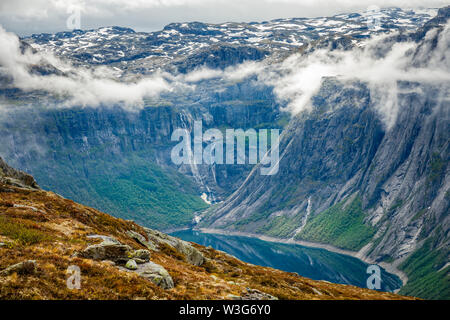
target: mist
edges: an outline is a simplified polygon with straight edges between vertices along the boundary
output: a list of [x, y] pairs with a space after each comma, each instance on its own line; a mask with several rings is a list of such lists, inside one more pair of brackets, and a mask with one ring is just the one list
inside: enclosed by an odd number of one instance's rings
[[[80, 67], [75, 68], [70, 64], [61, 60], [49, 53], [33, 53], [29, 48], [21, 52], [21, 45], [17, 36], [5, 31], [0, 25], [0, 60], [1, 70], [13, 79], [14, 86], [24, 91], [43, 90], [58, 96], [67, 97], [66, 106], [80, 105], [85, 106], [97, 106], [102, 104], [121, 103], [128, 107], [143, 105], [143, 98], [156, 96], [162, 92], [171, 90], [172, 88], [164, 77], [158, 74], [130, 83], [124, 83], [114, 79], [112, 70], [105, 68], [100, 68], [93, 70]], [[63, 72], [63, 75], [57, 74], [41, 75], [30, 72], [30, 68], [37, 65], [50, 65]]]
[[[379, 111], [388, 129], [394, 124], [398, 110], [397, 95], [403, 92], [397, 86], [399, 81], [406, 81], [446, 86], [450, 86], [450, 61], [449, 57], [450, 37], [450, 24], [447, 24], [438, 37], [436, 48], [431, 48], [437, 29], [430, 30], [421, 46], [414, 42], [402, 42], [393, 44], [388, 40], [396, 34], [378, 36], [368, 40], [360, 46], [349, 51], [321, 49], [307, 55], [297, 54], [291, 56], [271, 70], [267, 70], [258, 76], [260, 80], [274, 87], [274, 91], [280, 102], [286, 105], [285, 109], [295, 115], [301, 112], [311, 110], [311, 99], [320, 89], [323, 79], [327, 77], [333, 77], [344, 82], [360, 81], [366, 84], [370, 90], [374, 106]], [[384, 52], [381, 57], [379, 51]]]
[[[48, 53], [34, 53], [30, 50], [22, 51], [19, 37], [0, 28], [0, 70], [12, 78], [14, 86], [24, 91], [42, 90], [65, 100], [57, 107], [87, 106], [91, 107], [119, 105], [128, 110], [139, 110], [144, 107], [144, 99], [149, 98], [157, 98], [161, 93], [195, 91], [197, 84], [204, 80], [219, 79], [225, 83], [244, 80], [252, 76], [259, 83], [272, 87], [278, 100], [285, 110], [290, 112], [294, 115], [311, 109], [311, 99], [319, 90], [324, 78], [333, 77], [345, 82], [358, 80], [367, 84], [374, 104], [389, 129], [395, 121], [398, 110], [397, 96], [401, 91], [396, 84], [400, 81], [406, 81], [435, 84], [448, 86], [450, 82], [450, 62], [449, 58], [450, 28], [448, 23], [441, 33], [436, 35], [436, 29], [430, 30], [421, 44], [413, 42], [394, 42], [389, 40], [397, 34], [382, 35], [372, 38], [347, 51], [339, 50], [320, 49], [308, 54], [293, 54], [281, 62], [273, 63], [267, 59], [259, 62], [249, 61], [223, 70], [200, 67], [187, 74], [171, 74], [161, 71], [148, 76], [143, 76], [131, 82], [120, 81], [113, 70], [107, 67], [88, 68], [76, 67]], [[52, 65], [64, 74], [39, 75], [30, 71], [30, 67], [37, 65]], [[438, 36], [436, 48], [431, 49], [432, 40]]]

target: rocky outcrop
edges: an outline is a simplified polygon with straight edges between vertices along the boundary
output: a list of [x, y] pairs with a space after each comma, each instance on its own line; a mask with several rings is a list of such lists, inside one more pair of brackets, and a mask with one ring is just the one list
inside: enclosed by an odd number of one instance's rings
[[30, 274], [34, 274], [36, 270], [36, 261], [34, 260], [29, 260], [22, 262], [12, 265], [8, 267], [4, 270], [0, 271], [0, 276], [6, 276], [10, 275], [14, 273], [22, 275]]
[[261, 60], [270, 54], [269, 50], [264, 50], [250, 46], [236, 45], [228, 45], [220, 44], [206, 47], [206, 49], [197, 52], [174, 64], [180, 73], [187, 73], [201, 67], [208, 67], [212, 69], [224, 69], [229, 66], [236, 65], [245, 61], [254, 61]]
[[[308, 221], [338, 203], [347, 203], [357, 195], [361, 198], [364, 217], [363, 225], [376, 229], [376, 234], [359, 253], [377, 260], [401, 262], [431, 236], [436, 238], [431, 249], [448, 247], [449, 212], [448, 137], [448, 89], [407, 83], [400, 84], [399, 110], [393, 128], [385, 129], [373, 105], [373, 96], [363, 84], [326, 81], [315, 98], [313, 114], [293, 118], [282, 138], [280, 173], [275, 177], [256, 176], [249, 167], [217, 166], [213, 168], [187, 166], [174, 167], [169, 158], [170, 135], [174, 128], [191, 128], [194, 120], [203, 120], [206, 127], [254, 127], [265, 123], [271, 127], [279, 121], [279, 107], [270, 88], [255, 85], [253, 80], [224, 85], [220, 81], [210, 80], [196, 87], [195, 94], [180, 98], [177, 94], [164, 96], [157, 108], [147, 108], [134, 114], [113, 108], [106, 110], [95, 109], [47, 111], [35, 110], [8, 114], [0, 128], [5, 143], [0, 144], [0, 151], [22, 168], [30, 168], [45, 185], [76, 200], [85, 202], [126, 218], [139, 219], [141, 223], [154, 224], [153, 217], [163, 220], [181, 216], [178, 209], [191, 202], [182, 203], [172, 216], [161, 214], [164, 210], [147, 213], [157, 207], [152, 203], [131, 208], [127, 200], [117, 201], [117, 193], [143, 186], [146, 193], [154, 192], [154, 185], [149, 186], [149, 179], [120, 187], [107, 199], [104, 184], [106, 173], [115, 172], [114, 165], [124, 161], [118, 180], [128, 173], [130, 159], [142, 156], [137, 163], [152, 164], [139, 169], [170, 167], [188, 176], [200, 189], [190, 188], [190, 200], [199, 198], [198, 190], [207, 192], [218, 200], [242, 186], [201, 221], [203, 225], [257, 233], [264, 233], [286, 238], [295, 238]], [[237, 62], [260, 59], [264, 55], [258, 50], [232, 46], [226, 47], [210, 47], [180, 60], [180, 70], [191, 70], [204, 64], [222, 69]], [[134, 234], [136, 241], [155, 251], [159, 245], [167, 245], [178, 251], [193, 265], [201, 265], [205, 258], [191, 245], [148, 231], [150, 239]], [[9, 173], [2, 167], [0, 177], [6, 184], [30, 188], [36, 187], [35, 182], [17, 172]], [[355, 39], [343, 38], [317, 42], [317, 46], [333, 49], [349, 49]], [[424, 29], [438, 27], [440, 32], [449, 15], [446, 8], [439, 11], [438, 17], [426, 25]], [[85, 255], [106, 258], [105, 248], [93, 247]], [[196, 37], [205, 29], [204, 25], [192, 24]], [[175, 193], [186, 194], [183, 183], [175, 187]], [[436, 43], [438, 33], [426, 41]], [[415, 59], [420, 60], [424, 55], [412, 52]], [[133, 261], [145, 264], [145, 259], [136, 257]], [[163, 227], [171, 226], [172, 221], [164, 221]], [[32, 70], [44, 75], [48, 70]], [[7, 98], [24, 97], [15, 93]], [[130, 261], [122, 256], [118, 262]], [[189, 224], [190, 217], [181, 223]], [[69, 181], [75, 177], [76, 184]]]
[[247, 292], [241, 296], [241, 300], [277, 300], [279, 299], [271, 295], [260, 291], [256, 289], [253, 289], [247, 288]]
[[195, 248], [189, 243], [180, 239], [170, 236], [166, 234], [153, 229], [145, 228], [148, 240], [142, 235], [134, 231], [128, 231], [127, 234], [133, 239], [139, 243], [145, 246], [150, 250], [159, 250], [160, 245], [167, 245], [177, 251], [186, 258], [186, 261], [196, 266], [199, 266], [203, 264], [205, 260], [201, 252]]
[[196, 266], [199, 266], [203, 264], [205, 260], [201, 252], [192, 246], [190, 243], [168, 235], [158, 231], [146, 228], [147, 235], [151, 241], [159, 245], [164, 244], [168, 245], [173, 248], [186, 257], [186, 261]]
[[144, 249], [133, 250], [130, 246], [122, 244], [116, 239], [108, 236], [98, 235], [87, 236], [92, 239], [103, 239], [101, 243], [88, 246], [83, 251], [76, 253], [77, 257], [102, 261], [111, 261], [120, 269], [134, 272], [158, 285], [165, 289], [170, 289], [174, 286], [172, 278], [165, 268], [151, 261], [150, 262], [151, 254], [149, 250], [158, 251], [160, 246], [165, 245], [169, 246], [185, 257], [186, 261], [195, 266], [199, 266], [203, 264], [205, 259], [202, 253], [187, 242], [152, 229], [145, 228], [148, 239], [139, 233], [131, 230], [126, 232], [127, 235], [138, 243], [147, 247], [150, 250]]
[[151, 241], [149, 241], [142, 235], [134, 231], [130, 230], [131, 231], [127, 231], [127, 235], [134, 240], [140, 244], [146, 247], [150, 250], [154, 250], [152, 251], [158, 250], [156, 245]]
[[38, 185], [34, 178], [30, 175], [24, 172], [15, 169], [11, 167], [0, 157], [0, 182], [2, 183], [20, 187], [27, 188], [35, 189], [39, 189]]
[[447, 7], [440, 8], [436, 16], [425, 23], [423, 27], [419, 29], [417, 33], [414, 35], [417, 41], [419, 41], [423, 39], [427, 33], [429, 31], [434, 28], [444, 29], [443, 28], [443, 27], [450, 17], [450, 6], [445, 6]]
[[139, 265], [136, 265], [136, 269], [132, 271], [138, 274], [138, 275], [151, 281], [157, 285], [164, 289], [171, 289], [175, 286], [172, 278], [165, 268], [158, 264], [151, 262]]
[[150, 251], [144, 249], [140, 249], [134, 251], [129, 254], [129, 257], [135, 261], [137, 263], [144, 263], [149, 261], [151, 256], [151, 255]]
[[254, 289], [246, 288], [246, 292], [239, 296], [240, 295], [235, 295], [231, 294], [226, 297], [227, 299], [232, 300], [278, 300], [278, 298], [266, 293], [260, 291], [256, 289]]
[[[151, 254], [149, 250], [143, 249], [133, 250], [130, 246], [122, 244], [116, 239], [112, 237], [100, 235], [93, 235], [88, 238], [98, 238], [104, 240], [99, 244], [90, 245], [82, 251], [75, 254], [76, 257], [103, 261], [112, 261], [119, 269], [136, 273], [140, 276], [146, 278], [164, 289], [170, 289], [174, 287], [173, 281], [170, 275], [165, 268], [155, 263], [150, 261]], [[143, 236], [136, 232], [132, 231], [128, 231], [127, 234], [128, 235], [142, 244], [148, 243]], [[154, 244], [149, 246], [154, 248]]]
[[129, 256], [131, 253], [131, 247], [112, 241], [104, 240], [102, 243], [89, 246], [81, 252], [77, 253], [77, 257], [102, 261], [105, 260], [112, 261], [116, 263], [125, 263], [129, 260]]

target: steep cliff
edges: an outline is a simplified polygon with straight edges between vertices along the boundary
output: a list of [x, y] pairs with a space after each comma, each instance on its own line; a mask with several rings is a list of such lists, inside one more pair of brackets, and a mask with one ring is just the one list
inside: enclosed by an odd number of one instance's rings
[[[364, 82], [344, 81], [337, 78], [324, 79], [319, 92], [312, 100], [312, 111], [300, 114], [290, 122], [281, 139], [279, 173], [272, 176], [261, 176], [256, 167], [240, 188], [224, 201], [205, 213], [199, 226], [324, 243], [355, 251], [361, 257], [380, 262], [385, 262], [404, 270], [409, 276], [408, 284], [400, 292], [419, 294], [428, 298], [449, 298], [449, 233], [450, 227], [449, 120], [448, 82], [427, 83], [410, 81], [397, 81], [395, 114], [391, 126], [384, 121], [373, 93]], [[402, 41], [413, 39], [418, 42], [416, 49], [408, 54], [410, 66], [423, 66], [438, 60], [442, 68], [448, 70], [449, 62], [444, 52], [448, 52], [448, 29], [445, 25], [450, 8], [440, 10], [437, 18], [432, 21], [418, 32], [406, 37], [395, 36], [385, 41]]]
[[0, 157], [0, 182], [7, 184], [13, 185], [19, 187], [29, 188], [36, 189], [40, 189], [36, 182], [34, 178], [30, 175], [24, 172], [15, 169], [11, 167]]

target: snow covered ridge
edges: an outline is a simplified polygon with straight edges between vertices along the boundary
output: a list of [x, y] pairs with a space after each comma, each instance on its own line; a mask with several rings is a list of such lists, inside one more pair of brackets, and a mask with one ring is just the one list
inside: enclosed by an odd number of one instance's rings
[[247, 46], [263, 50], [263, 54], [286, 54], [301, 47], [306, 44], [324, 37], [339, 37], [346, 36], [356, 40], [366, 38], [374, 34], [383, 33], [401, 29], [406, 30], [412, 30], [423, 25], [427, 21], [436, 15], [437, 9], [407, 10], [396, 8], [382, 9], [376, 16], [380, 21], [375, 28], [370, 28], [370, 15], [357, 13], [336, 15], [332, 17], [279, 19], [261, 22], [210, 24], [197, 22], [185, 23], [173, 23], [166, 26], [163, 30], [154, 32], [136, 32], [132, 29], [119, 27], [106, 27], [94, 30], [75, 30], [71, 32], [62, 32], [54, 34], [38, 34], [22, 39], [38, 50], [53, 52], [59, 56], [68, 58], [80, 64], [106, 64], [114, 66], [122, 70], [134, 70], [140, 73], [153, 72], [161, 66], [197, 53], [206, 48], [217, 44], [233, 46]]

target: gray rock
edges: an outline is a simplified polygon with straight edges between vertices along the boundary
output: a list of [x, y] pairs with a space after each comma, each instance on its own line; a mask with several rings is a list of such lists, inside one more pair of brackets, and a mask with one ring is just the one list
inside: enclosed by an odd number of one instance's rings
[[34, 260], [26, 260], [28, 261], [21, 262], [10, 266], [4, 270], [0, 272], [0, 276], [6, 276], [15, 273], [23, 275], [26, 274], [33, 274], [35, 273], [36, 265], [36, 261]]
[[23, 188], [34, 189], [38, 190], [40, 188], [32, 176], [24, 172], [15, 169], [11, 167], [0, 157], [0, 182], [5, 184]]
[[148, 236], [151, 241], [158, 244], [158, 245], [163, 243], [168, 245], [172, 247], [186, 257], [186, 260], [190, 263], [196, 266], [200, 266], [204, 263], [205, 259], [202, 253], [191, 245], [190, 243], [174, 237], [168, 235], [155, 230], [149, 229], [150, 228], [145, 228]]
[[137, 264], [135, 260], [130, 259], [126, 264], [125, 267], [130, 270], [136, 270], [138, 268]]
[[128, 245], [106, 241], [102, 242], [102, 243], [89, 246], [81, 252], [77, 253], [78, 257], [96, 260], [109, 260], [118, 263], [122, 262], [124, 263], [129, 260], [129, 256], [131, 249]]
[[242, 301], [243, 300], [277, 300], [279, 299], [271, 295], [260, 291], [255, 289], [251, 289], [247, 288], [247, 293], [241, 296]]
[[133, 271], [139, 275], [151, 281], [157, 285], [164, 289], [170, 289], [174, 287], [173, 279], [172, 278], [165, 268], [160, 265], [156, 264], [152, 262], [150, 262], [137, 266], [137, 270]]
[[150, 250], [156, 251], [158, 250], [156, 245], [152, 242], [151, 241], [147, 241], [145, 237], [142, 235], [134, 231], [127, 231], [127, 235], [131, 238], [133, 239], [140, 244], [145, 246], [146, 247]]
[[147, 260], [148, 261], [141, 259], [137, 258], [133, 258], [134, 261], [138, 264], [143, 264], [147, 262], [149, 261]]
[[233, 300], [277, 300], [279, 299], [271, 295], [260, 291], [255, 289], [251, 289], [247, 288], [247, 292], [241, 296], [230, 294], [226, 296], [226, 299]]
[[[441, 248], [447, 248], [450, 240], [447, 232], [450, 228], [449, 202], [450, 194], [448, 107], [443, 109], [438, 93], [442, 89], [429, 85], [421, 85], [417, 97], [410, 94], [397, 96], [398, 111], [388, 129], [382, 121], [372, 99], [370, 90], [362, 83], [345, 83], [332, 79], [325, 79], [313, 100], [312, 112], [297, 115], [283, 131], [280, 141], [280, 158], [278, 175], [261, 175], [259, 170], [263, 165], [257, 165], [237, 191], [202, 216], [199, 227], [233, 230], [244, 219], [251, 222], [238, 226], [241, 232], [255, 233], [256, 229], [267, 235], [315, 241], [311, 234], [304, 232], [314, 215], [320, 214], [335, 204], [348, 201], [357, 195], [361, 202], [361, 208], [365, 215], [364, 223], [376, 229], [378, 237], [370, 239], [372, 245], [364, 249], [356, 242], [352, 250], [361, 250], [359, 254], [378, 262], [388, 257], [396, 264], [424, 245], [422, 240], [432, 236], [436, 239], [431, 249], [444, 253]], [[279, 217], [283, 217], [286, 229], [282, 235], [273, 222]], [[416, 84], [402, 83], [398, 90], [417, 90]], [[262, 218], [257, 215], [262, 211], [266, 213]]]
[[149, 251], [145, 249], [140, 249], [131, 253], [129, 257], [132, 259], [133, 259], [138, 263], [144, 263], [149, 261], [151, 256], [150, 251]]

